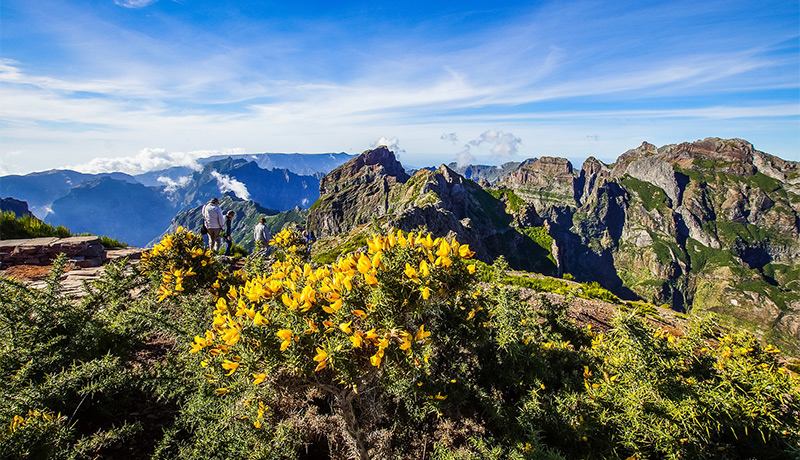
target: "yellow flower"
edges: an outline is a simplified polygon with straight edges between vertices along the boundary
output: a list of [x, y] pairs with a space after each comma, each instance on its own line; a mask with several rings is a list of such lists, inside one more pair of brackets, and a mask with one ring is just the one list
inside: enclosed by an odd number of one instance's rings
[[476, 270], [476, 265], [474, 264], [470, 264], [472, 265], [468, 265], [467, 268], [469, 274], [474, 274]]
[[458, 252], [460, 257], [465, 258], [471, 258], [474, 254], [474, 252], [470, 251], [469, 246], [470, 245], [465, 244], [460, 246]]
[[378, 367], [379, 367], [382, 359], [384, 355], [384, 351], [383, 349], [379, 349], [374, 355], [370, 357], [370, 361], [373, 366]]
[[223, 394], [228, 393], [228, 389], [226, 388], [218, 388], [214, 391], [218, 394]]
[[256, 326], [260, 326], [268, 324], [268, 320], [263, 316], [262, 316], [260, 312], [256, 312], [254, 318], [253, 316], [253, 321]]
[[416, 281], [418, 279], [416, 271], [409, 263], [406, 263], [405, 271], [405, 275], [409, 278]]
[[415, 336], [415, 341], [423, 340], [424, 339], [428, 337], [432, 333], [425, 331], [424, 330], [424, 325], [421, 325], [419, 329]]
[[441, 394], [439, 391], [436, 396], [435, 394], [435, 399], [440, 400], [445, 400], [447, 397], [447, 395], [441, 395]]
[[354, 335], [350, 336], [350, 339], [354, 348], [358, 348], [362, 346], [363, 340], [360, 332], [357, 331]]
[[444, 257], [448, 256], [450, 251], [450, 247], [446, 241], [447, 240], [441, 239], [438, 250], [436, 251], [436, 255], [440, 257]]
[[371, 286], [373, 286], [377, 283], [377, 279], [374, 275], [370, 274], [364, 274], [364, 279], [367, 284]]
[[420, 263], [419, 275], [424, 278], [428, 277], [429, 275], [429, 267], [426, 261], [422, 260]]
[[316, 348], [317, 354], [313, 359], [313, 360], [318, 362], [323, 361], [324, 361], [328, 358], [328, 354], [322, 348], [318, 347]]
[[227, 360], [225, 360], [222, 365], [223, 369], [229, 370], [229, 371], [226, 375], [226, 376], [230, 376], [231, 375], [235, 372], [239, 365], [239, 363]]
[[282, 329], [275, 334], [282, 339], [280, 350], [283, 351], [287, 349], [291, 345], [292, 337], [292, 331], [287, 329]]
[[363, 310], [357, 309], [355, 310], [353, 310], [353, 314], [358, 317], [362, 319], [366, 319], [367, 315]]
[[340, 323], [338, 327], [339, 327], [340, 330], [348, 334], [351, 334], [352, 332], [350, 326], [352, 323], [352, 321], [345, 323]]
[[441, 257], [437, 257], [435, 261], [435, 265], [439, 266], [448, 267], [452, 264], [452, 260], [449, 257], [445, 256], [439, 256]]
[[359, 259], [358, 261], [357, 268], [360, 273], [365, 274], [369, 273], [372, 267], [371, 262], [369, 258], [362, 254]]
[[254, 378], [253, 385], [258, 385], [264, 381], [266, 377], [266, 373], [263, 373], [259, 374], [251, 374]]
[[430, 296], [430, 289], [426, 286], [420, 289], [423, 299], [428, 299]]
[[406, 332], [402, 332], [401, 335], [403, 342], [400, 346], [401, 351], [402, 350], [408, 350], [411, 346], [412, 345], [410, 340], [411, 336], [412, 335]]

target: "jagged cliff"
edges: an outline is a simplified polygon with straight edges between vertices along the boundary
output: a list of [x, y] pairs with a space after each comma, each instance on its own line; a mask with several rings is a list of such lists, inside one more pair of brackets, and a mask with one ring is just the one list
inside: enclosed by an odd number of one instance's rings
[[320, 200], [313, 205], [308, 220], [308, 229], [321, 238], [350, 232], [372, 223], [412, 230], [423, 227], [439, 236], [456, 234], [488, 262], [503, 254], [513, 267], [556, 275], [570, 273], [581, 281], [597, 281], [624, 298], [640, 298], [656, 304], [667, 304], [678, 310], [715, 311], [734, 324], [753, 324], [783, 344], [800, 338], [800, 222], [800, 169], [797, 162], [786, 161], [757, 150], [745, 140], [711, 138], [694, 142], [657, 147], [646, 143], [621, 155], [611, 166], [589, 157], [578, 171], [566, 159], [551, 157], [527, 160], [492, 186], [471, 182], [444, 165], [436, 170], [421, 170], [410, 178], [387, 148], [372, 149], [333, 171], [320, 182]]
[[391, 152], [383, 146], [365, 153], [336, 169], [322, 179], [320, 187], [320, 199], [311, 206], [307, 224], [309, 231], [317, 238], [334, 237], [373, 222], [410, 231], [423, 228], [438, 236], [458, 236], [459, 240], [470, 245], [482, 260], [490, 262], [500, 255], [505, 256], [515, 267], [555, 274], [555, 265], [550, 256], [551, 242], [543, 228], [539, 233], [523, 232], [514, 225], [514, 216], [506, 212], [506, 205], [498, 195], [494, 195], [476, 183], [463, 177], [444, 165], [433, 171], [424, 169], [409, 177]]
[[589, 157], [580, 171], [573, 171], [567, 160], [544, 158], [522, 167], [499, 183], [533, 206], [538, 214], [547, 220], [560, 254], [561, 268], [580, 279], [597, 279], [620, 295], [637, 296], [654, 303], [668, 303], [672, 308], [716, 311], [734, 322], [757, 323], [765, 330], [800, 338], [800, 252], [798, 216], [800, 212], [800, 170], [797, 162], [789, 162], [760, 151], [744, 140], [708, 138], [700, 141], [657, 147], [646, 143], [621, 155], [611, 166]]

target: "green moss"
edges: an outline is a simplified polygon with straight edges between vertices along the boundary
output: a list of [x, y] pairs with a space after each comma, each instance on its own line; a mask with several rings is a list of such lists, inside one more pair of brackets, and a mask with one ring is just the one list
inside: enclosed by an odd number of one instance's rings
[[663, 189], [647, 182], [625, 175], [619, 182], [628, 190], [635, 193], [640, 199], [643, 205], [647, 211], [651, 211], [655, 209], [666, 210], [670, 205], [670, 201]]
[[525, 201], [517, 195], [515, 194], [513, 190], [506, 188], [502, 188], [498, 190], [488, 190], [489, 193], [495, 198], [499, 200], [503, 200], [504, 196], [507, 203], [507, 208], [514, 212], [517, 212], [525, 206]]
[[733, 253], [729, 250], [711, 248], [701, 244], [693, 239], [689, 238], [686, 245], [688, 254], [690, 259], [691, 268], [693, 272], [697, 272], [715, 267], [726, 266], [735, 266], [740, 265], [735, 261]]

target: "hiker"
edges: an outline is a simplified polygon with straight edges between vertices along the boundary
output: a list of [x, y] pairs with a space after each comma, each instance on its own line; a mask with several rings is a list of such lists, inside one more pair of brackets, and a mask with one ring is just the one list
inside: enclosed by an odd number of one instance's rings
[[224, 225], [224, 218], [221, 210], [218, 205], [219, 202], [217, 198], [213, 198], [202, 208], [202, 212], [204, 223], [207, 229], [209, 240], [209, 248], [215, 253], [219, 251], [221, 244], [221, 239], [220, 235]]
[[257, 245], [260, 243], [264, 248], [267, 248], [269, 243], [269, 237], [267, 228], [266, 224], [266, 220], [263, 216], [255, 227], [254, 232], [254, 239]]
[[302, 234], [306, 245], [310, 246], [312, 242], [311, 238], [308, 232], [304, 230]]
[[224, 236], [226, 244], [225, 255], [229, 257], [232, 244], [232, 229], [231, 231], [232, 223], [232, 219], [235, 215], [235, 211], [229, 210], [226, 214], [224, 230]]

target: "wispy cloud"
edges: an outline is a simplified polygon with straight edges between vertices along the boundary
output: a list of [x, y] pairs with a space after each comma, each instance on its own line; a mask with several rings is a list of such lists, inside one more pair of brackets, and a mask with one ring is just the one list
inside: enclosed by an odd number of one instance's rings
[[157, 2], [159, 0], [115, 0], [115, 4], [128, 8], [142, 8], [150, 5]]
[[[29, 24], [6, 21], [20, 37], [35, 28], [37, 40], [49, 39], [47, 60], [23, 47], [4, 46], [4, 58], [0, 58], [0, 134], [4, 139], [0, 152], [23, 151], [21, 169], [79, 164], [94, 170], [115, 166], [131, 171], [153, 170], [170, 161], [186, 162], [194, 151], [229, 148], [244, 151], [360, 151], [385, 132], [403, 139], [404, 157], [437, 152], [452, 158], [461, 138], [476, 139], [487, 131], [512, 132], [530, 149], [561, 132], [575, 140], [598, 134], [606, 140], [607, 120], [639, 118], [626, 126], [648, 132], [655, 120], [673, 130], [676, 142], [700, 131], [713, 136], [734, 126], [731, 121], [798, 117], [797, 20], [771, 12], [792, 3], [757, 7], [737, 1], [643, 5], [637, 2], [557, 2], [484, 7], [490, 11], [443, 12], [404, 22], [377, 17], [367, 21], [343, 4], [309, 18], [277, 6], [254, 19], [232, 6], [209, 10], [221, 15], [219, 23], [193, 23], [193, 7], [148, 0], [117, 0], [116, 5], [133, 9], [147, 7], [148, 20], [108, 3], [116, 13], [85, 8], [82, 3], [54, 2], [38, 9], [21, 2], [17, 8], [31, 18]], [[739, 136], [755, 141], [780, 139], [784, 156], [800, 155], [800, 137], [784, 129], [792, 123], [753, 123], [739, 125]], [[770, 24], [758, 34], [729, 33], [757, 18]], [[519, 142], [491, 144], [486, 139], [482, 145], [513, 153], [521, 148]], [[690, 131], [682, 124], [687, 118], [698, 121]], [[475, 144], [467, 154], [481, 156]], [[546, 129], [524, 123], [547, 123]]]
[[221, 174], [216, 171], [212, 171], [211, 174], [217, 181], [220, 193], [233, 192], [238, 197], [245, 200], [250, 200], [250, 195], [245, 184], [227, 175]]

